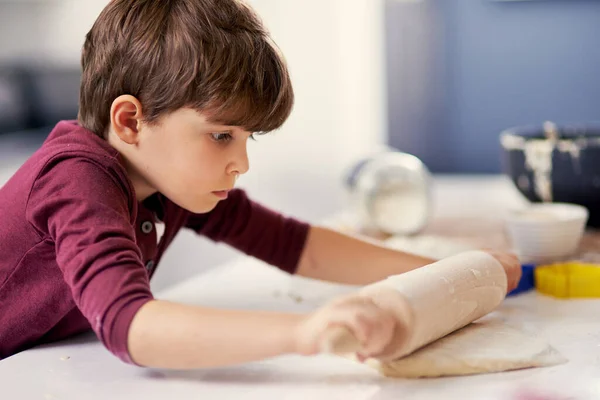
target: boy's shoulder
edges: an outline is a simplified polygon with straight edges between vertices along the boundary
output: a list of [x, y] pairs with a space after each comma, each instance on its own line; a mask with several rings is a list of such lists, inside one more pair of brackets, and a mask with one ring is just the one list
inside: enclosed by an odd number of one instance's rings
[[[60, 169], [64, 164], [85, 163], [93, 167], [84, 169], [89, 173], [96, 174], [108, 174], [120, 184], [123, 184], [126, 191], [131, 191], [130, 183], [124, 166], [120, 160], [120, 154], [109, 143], [92, 132], [82, 127], [75, 120], [60, 121], [50, 133], [43, 144], [24, 165], [25, 169], [30, 168], [40, 176], [53, 169]], [[90, 179], [95, 178], [90, 175]]]
[[106, 215], [118, 215], [121, 220], [132, 224], [137, 207], [133, 189], [125, 168], [120, 162], [119, 153], [99, 137], [79, 126], [73, 121], [63, 121], [56, 126], [41, 147], [32, 155], [0, 189], [0, 217], [7, 219], [11, 232], [0, 229], [0, 237], [30, 237], [29, 244], [35, 243], [39, 236], [51, 235], [50, 222], [65, 223], [77, 217], [78, 213], [93, 221], [91, 225], [105, 223], [101, 220]]
[[[60, 121], [50, 133], [41, 147], [32, 157], [47, 158], [76, 156], [87, 157], [100, 160], [103, 159], [111, 159], [118, 162], [118, 152], [106, 141], [102, 139], [90, 131], [82, 127], [74, 120]], [[112, 161], [106, 161], [110, 164]]]
[[61, 121], [56, 125], [40, 148], [26, 161], [0, 191], [3, 197], [28, 197], [24, 200], [27, 204], [31, 196], [37, 197], [38, 192], [46, 193], [50, 191], [56, 195], [60, 195], [66, 182], [81, 186], [82, 190], [93, 185], [109, 184], [118, 188], [127, 197], [132, 198], [133, 189], [125, 168], [121, 162], [119, 153], [107, 142], [93, 133], [78, 125], [76, 121]]

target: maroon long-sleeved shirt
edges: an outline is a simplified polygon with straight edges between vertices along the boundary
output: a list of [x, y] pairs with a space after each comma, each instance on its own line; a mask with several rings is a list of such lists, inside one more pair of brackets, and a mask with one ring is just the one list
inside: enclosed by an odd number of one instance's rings
[[[127, 346], [127, 335], [132, 318], [141, 306], [152, 299], [149, 280], [166, 249], [183, 226], [217, 241], [221, 241], [289, 272], [294, 272], [304, 246], [309, 228], [306, 224], [273, 212], [249, 200], [243, 191], [235, 190], [210, 213], [193, 215], [158, 193], [140, 204], [136, 201], [133, 189], [117, 151], [100, 138], [71, 121], [63, 121], [57, 125], [43, 145], [0, 190], [0, 359], [38, 344], [61, 339], [92, 328], [106, 347], [125, 362], [132, 363]], [[158, 245], [155, 226], [156, 221], [164, 222], [165, 231]]]

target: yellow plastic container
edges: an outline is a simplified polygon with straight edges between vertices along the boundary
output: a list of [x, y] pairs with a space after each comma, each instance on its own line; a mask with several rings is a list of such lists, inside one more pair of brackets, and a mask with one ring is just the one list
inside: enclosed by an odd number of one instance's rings
[[600, 298], [600, 265], [596, 264], [588, 264], [576, 262], [569, 262], [565, 263], [555, 264], [544, 266], [540, 266], [535, 269], [535, 282], [536, 290], [544, 294], [560, 298]]

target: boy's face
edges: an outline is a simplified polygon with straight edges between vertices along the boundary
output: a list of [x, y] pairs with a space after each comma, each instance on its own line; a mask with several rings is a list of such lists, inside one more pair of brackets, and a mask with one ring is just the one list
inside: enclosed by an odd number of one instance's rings
[[247, 142], [252, 134], [238, 127], [217, 125], [209, 123], [204, 115], [192, 109], [183, 108], [161, 118], [157, 124], [147, 124], [136, 118], [128, 121], [128, 117], [115, 112], [111, 113], [112, 124], [108, 140], [126, 158], [137, 196], [140, 201], [158, 191], [180, 206], [192, 212], [203, 213], [210, 211], [222, 200], [227, 197], [227, 192], [233, 188], [239, 175], [246, 173], [249, 168], [247, 152]]

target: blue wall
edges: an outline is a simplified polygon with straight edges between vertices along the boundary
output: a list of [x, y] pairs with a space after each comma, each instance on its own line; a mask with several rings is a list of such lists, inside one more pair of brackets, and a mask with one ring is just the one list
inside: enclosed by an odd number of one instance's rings
[[[393, 119], [395, 100], [390, 98], [390, 143], [420, 156], [435, 172], [500, 172], [498, 133], [507, 127], [550, 120], [560, 123], [600, 120], [600, 0], [504, 1], [480, 0], [430, 0], [429, 11], [438, 17], [441, 27], [429, 43], [439, 56], [434, 62], [444, 66], [432, 71], [432, 81], [440, 82], [441, 87], [432, 88], [429, 118], [434, 123], [422, 124], [411, 132], [401, 131], [402, 121]], [[394, 53], [394, 36], [388, 39], [388, 52]], [[398, 135], [415, 135], [414, 140], [400, 139]], [[442, 106], [435, 102], [434, 98], [443, 98]], [[393, 22], [393, 12], [388, 18], [388, 25]], [[392, 65], [388, 73], [392, 76], [394, 69]]]

